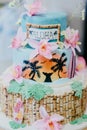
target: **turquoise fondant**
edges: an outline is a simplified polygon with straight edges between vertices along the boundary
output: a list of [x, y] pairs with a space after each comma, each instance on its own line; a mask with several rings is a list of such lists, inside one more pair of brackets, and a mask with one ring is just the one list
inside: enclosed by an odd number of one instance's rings
[[26, 24], [28, 23], [42, 25], [60, 24], [61, 26], [61, 30], [65, 30], [67, 26], [67, 17], [66, 13], [62, 12], [56, 12], [52, 13], [48, 13], [39, 15], [32, 16], [29, 16], [26, 14], [22, 16], [21, 26], [22, 26], [24, 32], [26, 32]]
[[[23, 62], [24, 60], [28, 60], [31, 58], [29, 57], [32, 52], [32, 49], [30, 48], [20, 48], [18, 49], [14, 49], [13, 54], [13, 61], [14, 65], [21, 65], [23, 68], [24, 64]], [[72, 51], [69, 47], [69, 49], [64, 49], [66, 48], [62, 49], [57, 49], [55, 52], [55, 53], [60, 54], [65, 53], [67, 58], [67, 62], [66, 63], [68, 69], [69, 67], [72, 55]]]
[[83, 115], [81, 115], [83, 116], [70, 122], [71, 125], [76, 125], [77, 124], [78, 125], [84, 123], [82, 122], [87, 122], [87, 115], [85, 114]]
[[71, 85], [72, 90], [75, 91], [75, 96], [80, 97], [78, 98], [82, 98], [82, 93], [83, 85], [81, 81], [74, 81]]
[[9, 124], [12, 129], [26, 128], [25, 127], [27, 126], [24, 124], [18, 124], [18, 123], [14, 121], [10, 121]]

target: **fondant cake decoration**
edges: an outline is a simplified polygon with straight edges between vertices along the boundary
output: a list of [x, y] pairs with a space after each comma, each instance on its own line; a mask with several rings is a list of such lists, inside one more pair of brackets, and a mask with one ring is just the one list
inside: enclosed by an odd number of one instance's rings
[[13, 40], [11, 46], [13, 48], [18, 48], [22, 46], [23, 44], [23, 46], [27, 44], [26, 41], [26, 33], [22, 31], [22, 30], [21, 26], [18, 30], [17, 34]]
[[28, 23], [26, 24], [27, 28], [27, 38], [32, 39], [37, 41], [46, 40], [50, 42], [54, 41], [55, 42], [59, 43], [60, 37], [60, 24], [45, 25], [39, 25]]
[[68, 27], [65, 31], [61, 32], [65, 35], [65, 42], [64, 40], [65, 46], [65, 48], [71, 48], [73, 52], [74, 55], [76, 55], [75, 51], [75, 47], [80, 53], [81, 50], [79, 46], [77, 46], [81, 44], [79, 41], [79, 34], [78, 30], [70, 29], [70, 27]]
[[70, 65], [69, 72], [68, 75], [69, 73], [69, 78], [71, 78], [75, 76], [76, 70], [76, 56], [72, 51], [71, 61], [70, 59]]
[[12, 93], [17, 94], [15, 93], [19, 94], [23, 86], [23, 84], [21, 82], [20, 85], [17, 81], [13, 80], [12, 80], [9, 85], [7, 89], [8, 93]]
[[20, 92], [22, 94], [23, 98], [28, 99], [33, 97], [35, 100], [39, 101], [45, 97], [46, 95], [53, 94], [53, 89], [51, 87], [43, 85], [44, 84], [34, 84], [36, 85], [29, 84], [28, 86], [28, 83], [25, 83], [25, 84], [22, 88]]
[[40, 55], [37, 55], [36, 57], [29, 61], [24, 61], [25, 65], [22, 70], [23, 72], [23, 77], [27, 79], [29, 79], [40, 82], [51, 82], [59, 79], [60, 78], [64, 78], [68, 77], [68, 72], [66, 64], [67, 58], [65, 53], [60, 54], [62, 55], [58, 54], [54, 53], [53, 55], [52, 53], [52, 59], [50, 60]]
[[57, 41], [58, 35], [58, 29], [54, 28], [55, 29], [49, 29], [51, 28], [45, 29], [44, 27], [44, 29], [30, 28], [29, 31], [30, 31], [29, 35], [30, 39], [32, 39], [40, 41], [41, 39], [44, 40], [42, 39], [46, 40], [44, 39], [52, 41]]
[[63, 78], [60, 76], [62, 76], [61, 72], [62, 72], [66, 75], [67, 73], [66, 69], [64, 73], [63, 70], [65, 69], [63, 67], [67, 66], [66, 65], [67, 58], [64, 56], [66, 56], [65, 53], [63, 53], [60, 58], [61, 59], [52, 58], [52, 60], [51, 61], [57, 64], [55, 64], [55, 65], [51, 67], [51, 71], [52, 69], [54, 72], [58, 72], [58, 77], [61, 78]]
[[81, 115], [83, 116], [79, 118], [74, 120], [71, 122], [69, 123], [73, 125], [79, 124], [77, 125], [84, 123], [82, 122], [87, 122], [87, 115], [85, 114], [83, 115]]
[[27, 78], [25, 79], [30, 79], [35, 81], [34, 77], [35, 79], [35, 74], [39, 79], [41, 77], [40, 72], [40, 68], [41, 70], [42, 66], [37, 64], [40, 62], [38, 60], [32, 61], [34, 62], [26, 61], [27, 60], [24, 61], [25, 65], [22, 70], [23, 72], [23, 77]]
[[[13, 66], [10, 68], [11, 69], [2, 75], [2, 80], [3, 80], [3, 82], [5, 82], [7, 85], [6, 85], [8, 87], [10, 83], [12, 80], [15, 80], [16, 82], [21, 83], [23, 79], [23, 77], [22, 77], [22, 67], [18, 65], [17, 66]], [[5, 77], [6, 77], [6, 78]], [[5, 78], [5, 79], [4, 79]]]
[[20, 98], [18, 98], [15, 105], [13, 109], [13, 121], [10, 121], [9, 123], [11, 127], [11, 128], [16, 129], [20, 128], [20, 127], [24, 128], [26, 125], [21, 123], [23, 122], [24, 111], [24, 108], [23, 103]]
[[84, 58], [80, 56], [79, 55], [76, 59], [76, 70], [77, 72], [85, 69], [86, 67], [86, 62]]
[[22, 103], [21, 99], [18, 98], [15, 105], [13, 109], [13, 118], [16, 123], [21, 124], [23, 120], [23, 116], [24, 112], [23, 101]]
[[[4, 73], [0, 79], [0, 103], [1, 111], [5, 113], [6, 116], [11, 118], [13, 120], [9, 123], [11, 128], [15, 129], [19, 128], [21, 129], [27, 125], [32, 125], [33, 123], [34, 130], [59, 130], [62, 128], [60, 123], [65, 124], [71, 122], [73, 124], [78, 124], [84, 121], [87, 121], [87, 115], [83, 115], [85, 111], [86, 107], [87, 93], [87, 84], [85, 70], [78, 73], [82, 76], [75, 75], [76, 71], [76, 51], [74, 50], [80, 51], [79, 33], [78, 30], [74, 30], [69, 27], [66, 30], [67, 24], [67, 17], [66, 13], [62, 12], [51, 12], [45, 13], [40, 0], [34, 0], [33, 4], [30, 7], [28, 4], [29, 1], [21, 0], [14, 0], [11, 6], [19, 6], [21, 2], [25, 2], [24, 6], [27, 11], [22, 13], [18, 31], [12, 42], [11, 48], [13, 48], [13, 66], [9, 68]], [[77, 71], [81, 70], [85, 67], [85, 63], [83, 59], [77, 59], [80, 61], [77, 65]], [[71, 121], [77, 119], [72, 122]], [[40, 106], [40, 111], [39, 109]]]
[[51, 87], [43, 85], [44, 84], [34, 84], [34, 85], [29, 83], [26, 81], [24, 81], [20, 84], [13, 80], [14, 81], [11, 81], [9, 86], [7, 90], [9, 92], [7, 93], [21, 94], [24, 99], [28, 99], [33, 97], [34, 99], [39, 101], [40, 100], [46, 96], [46, 95], [53, 94], [53, 89]]
[[42, 7], [42, 5], [41, 0], [33, 0], [35, 1], [31, 4], [33, 5], [28, 6], [30, 5], [26, 4], [24, 6], [27, 11], [26, 14], [29, 16], [33, 16], [39, 14], [40, 14], [46, 10]]
[[14, 121], [10, 121], [9, 124], [12, 129], [14, 129], [25, 128], [26, 126], [26, 124], [19, 124]]
[[57, 43], [51, 42], [51, 43], [50, 45], [49, 41], [45, 40], [42, 40], [39, 42], [33, 40], [29, 40], [29, 43], [32, 48], [36, 48], [34, 49], [33, 49], [31, 54], [30, 55], [30, 59], [32, 59], [39, 54], [40, 55], [48, 59], [52, 59], [52, 52], [56, 50], [58, 47]]
[[33, 126], [39, 130], [60, 130], [62, 127], [60, 123], [58, 123], [64, 119], [65, 118], [57, 114], [55, 114], [51, 116], [50, 117], [43, 106], [41, 106], [39, 110], [40, 110], [40, 115], [42, 119], [39, 120], [34, 123]]
[[13, 70], [13, 79], [16, 80], [20, 78], [22, 78], [22, 67], [18, 65], [14, 67]]
[[80, 97], [78, 98], [82, 98], [82, 92], [83, 86], [82, 82], [78, 81], [76, 81], [72, 83], [71, 86], [72, 90], [75, 91], [75, 96]]

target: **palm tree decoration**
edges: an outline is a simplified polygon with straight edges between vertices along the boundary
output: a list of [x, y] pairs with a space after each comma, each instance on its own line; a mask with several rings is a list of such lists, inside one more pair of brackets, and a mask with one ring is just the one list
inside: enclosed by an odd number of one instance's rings
[[[63, 57], [65, 57], [65, 53], [63, 53], [60, 58], [61, 59], [54, 58], [53, 57], [51, 61], [55, 62], [57, 64], [51, 67], [51, 68], [54, 72], [58, 71], [58, 75], [60, 79], [61, 78], [60, 73], [61, 72], [63, 72], [63, 67], [67, 65], [65, 63], [67, 60], [68, 59]], [[64, 73], [66, 73], [65, 71]]]
[[42, 66], [37, 66], [37, 65], [39, 61], [30, 62], [25, 60], [24, 63], [27, 65], [21, 70], [24, 71], [30, 68], [31, 69], [31, 73], [30, 71], [29, 75], [31, 78], [31, 80], [35, 80], [34, 79], [36, 73], [37, 75], [40, 79], [40, 74], [39, 70], [40, 68], [41, 70]]

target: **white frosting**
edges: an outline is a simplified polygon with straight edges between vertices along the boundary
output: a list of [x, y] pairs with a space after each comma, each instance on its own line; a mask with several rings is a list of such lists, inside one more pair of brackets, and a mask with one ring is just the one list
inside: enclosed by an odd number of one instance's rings
[[83, 88], [86, 88], [87, 86], [87, 78], [86, 80], [87, 74], [87, 70], [85, 70], [83, 71], [78, 73], [78, 75], [71, 79], [66, 80], [66, 82], [65, 83], [61, 82], [64, 80], [59, 81], [62, 83], [60, 84], [59, 84], [55, 82], [55, 83], [51, 85], [54, 91], [55, 95], [65, 95], [63, 94], [68, 93], [72, 91], [71, 84], [75, 81], [81, 81], [83, 85]]
[[[10, 127], [9, 122], [10, 121], [12, 121], [10, 119], [6, 117], [4, 113], [0, 112], [0, 128], [2, 128], [8, 130], [14, 130]], [[61, 130], [79, 130], [83, 129], [87, 127], [87, 122], [84, 122], [84, 123], [77, 125], [70, 125], [69, 123], [64, 126], [63, 126]], [[27, 126], [24, 128], [16, 129], [19, 130], [38, 130], [32, 126]], [[87, 110], [86, 113], [87, 115]]]
[[[58, 84], [57, 82], [53, 83], [52, 84], [52, 88], [54, 89], [55, 93], [55, 95], [59, 95], [58, 94], [60, 95], [65, 93], [66, 91], [67, 93], [72, 91], [70, 86], [73, 81], [78, 81], [76, 80], [81, 81], [82, 81], [84, 89], [86, 87], [87, 83], [86, 79], [87, 75], [87, 70], [85, 70], [81, 72], [77, 75], [79, 76], [74, 76], [76, 77], [70, 80], [66, 80], [66, 83], [65, 81], [62, 83]], [[12, 121], [10, 119], [6, 117], [4, 113], [0, 112], [0, 126], [1, 128], [5, 128], [7, 130], [12, 130], [14, 129], [10, 128], [9, 121]], [[62, 130], [69, 130], [67, 129], [74, 130], [81, 129], [87, 127], [87, 123], [85, 121], [84, 123], [77, 125], [72, 125], [68, 124], [64, 126], [63, 126]], [[37, 130], [31, 126], [28, 126], [22, 129], [23, 130]], [[4, 85], [6, 85], [5, 80], [2, 80], [2, 76], [3, 77], [2, 75], [1, 80], [0, 84], [2, 85], [0, 85], [1, 87], [4, 82]], [[10, 68], [3, 74], [4, 75], [5, 73], [9, 72]], [[18, 129], [18, 130], [22, 130], [20, 129], [22, 128]], [[63, 80], [59, 81], [62, 82], [62, 81]], [[87, 114], [87, 111], [86, 112]]]
[[[83, 88], [86, 88], [87, 86], [87, 79], [86, 81], [87, 73], [87, 69], [83, 70], [84, 71], [77, 73], [79, 74], [74, 77], [75, 78], [69, 79], [60, 79], [54, 82], [50, 83], [44, 83], [42, 84], [47, 85], [51, 87], [52, 87], [52, 88], [54, 91], [54, 95], [65, 95], [63, 94], [68, 93], [72, 91], [71, 84], [75, 81], [81, 81], [83, 84]], [[1, 86], [6, 87], [10, 86], [9, 85], [7, 81], [4, 79], [6, 78], [5, 75], [6, 74], [10, 72], [12, 68], [13, 67], [9, 67], [2, 75], [0, 78], [0, 86], [3, 87]], [[33, 84], [38, 83], [30, 80], [28, 80], [27, 81], [31, 83], [29, 84]]]

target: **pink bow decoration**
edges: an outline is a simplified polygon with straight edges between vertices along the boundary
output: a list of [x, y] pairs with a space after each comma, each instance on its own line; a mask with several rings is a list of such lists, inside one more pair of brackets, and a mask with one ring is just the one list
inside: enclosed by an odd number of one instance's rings
[[23, 120], [24, 110], [23, 101], [22, 103], [21, 99], [18, 98], [14, 107], [13, 112], [13, 117], [15, 122], [19, 124], [21, 124]]
[[64, 40], [65, 46], [67, 49], [70, 48], [72, 49], [74, 55], [76, 54], [75, 51], [75, 47], [80, 53], [81, 50], [79, 46], [77, 46], [81, 44], [82, 43], [78, 42], [79, 40], [79, 34], [78, 30], [70, 29], [70, 27], [68, 27], [65, 32], [64, 30], [63, 33], [65, 36], [65, 42]]
[[42, 119], [39, 120], [34, 123], [33, 126], [39, 130], [60, 130], [61, 128], [61, 126], [58, 122], [62, 121], [64, 118], [61, 116], [57, 114], [55, 114], [51, 116], [49, 116], [44, 107], [41, 106], [40, 109], [40, 114], [42, 118]]
[[41, 40], [40, 42], [33, 40], [29, 40], [29, 45], [33, 48], [34, 48], [32, 51], [31, 55], [30, 53], [30, 59], [32, 59], [37, 55], [39, 54], [44, 57], [48, 59], [51, 59], [52, 57], [52, 52], [58, 48], [58, 47], [57, 43], [52, 42], [50, 43], [46, 40]]
[[11, 45], [12, 48], [17, 48], [21, 47], [23, 43], [26, 39], [26, 33], [22, 31], [22, 30], [21, 26], [18, 30], [17, 34], [14, 38]]
[[33, 16], [40, 13], [44, 12], [46, 10], [42, 7], [41, 0], [35, 0], [31, 6], [30, 6], [26, 4], [24, 6], [27, 11], [27, 13], [29, 16]]

